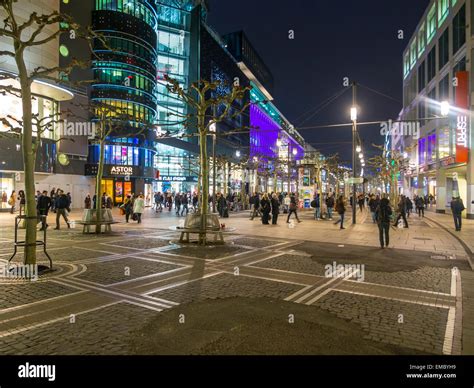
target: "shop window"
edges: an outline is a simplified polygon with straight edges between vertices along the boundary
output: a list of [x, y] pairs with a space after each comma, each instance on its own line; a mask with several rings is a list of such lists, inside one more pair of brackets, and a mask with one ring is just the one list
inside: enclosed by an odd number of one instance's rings
[[410, 68], [411, 70], [414, 66], [416, 62], [417, 56], [417, 44], [416, 37], [411, 44], [410, 53]]
[[436, 73], [436, 47], [433, 47], [431, 51], [429, 52], [427, 60], [427, 73], [428, 77], [427, 81], [429, 82], [435, 77]]
[[418, 164], [420, 165], [424, 165], [426, 162], [426, 138], [421, 138], [423, 139], [419, 139], [418, 144]]
[[418, 37], [418, 57], [420, 57], [423, 53], [425, 49], [426, 45], [426, 30], [425, 23], [423, 23], [420, 28], [419, 30]]
[[456, 15], [453, 20], [453, 38], [452, 36], [453, 55], [457, 53], [461, 47], [465, 44], [466, 40], [466, 8], [464, 4]]
[[447, 17], [449, 13], [449, 0], [438, 0], [438, 25], [441, 26], [441, 25]]
[[446, 28], [446, 29], [439, 39], [438, 45], [439, 63], [439, 70], [440, 70], [448, 63], [449, 59], [449, 28]]
[[440, 82], [439, 85], [439, 100], [441, 101], [445, 101], [449, 100], [450, 77], [450, 76], [449, 72]]
[[436, 151], [436, 135], [435, 133], [428, 135], [428, 148], [427, 153], [428, 159], [428, 163], [431, 163], [436, 162], [436, 156], [437, 158]]
[[426, 84], [426, 63], [427, 62], [423, 61], [418, 68], [418, 93], [419, 93], [425, 88]]
[[438, 131], [438, 158], [441, 160], [450, 156], [450, 129], [448, 128], [443, 128]]
[[428, 110], [427, 108], [428, 117], [432, 117], [436, 115], [439, 108], [437, 103], [436, 105], [436, 87], [434, 87], [428, 94], [428, 103], [427, 101]]
[[428, 14], [427, 23], [427, 44], [429, 44], [434, 36], [435, 35], [437, 26], [436, 21], [436, 3], [434, 3], [430, 10]]

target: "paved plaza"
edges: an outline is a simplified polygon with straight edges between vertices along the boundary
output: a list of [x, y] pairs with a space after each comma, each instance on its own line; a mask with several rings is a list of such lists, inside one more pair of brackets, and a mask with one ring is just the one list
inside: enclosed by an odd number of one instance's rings
[[[379, 249], [377, 228], [366, 213], [358, 213], [358, 224], [341, 230], [330, 221], [315, 221], [311, 212], [301, 212], [301, 224], [289, 223], [281, 214], [278, 225], [262, 225], [259, 219], [250, 220], [248, 212], [236, 213], [220, 221], [237, 230], [227, 238], [225, 246], [196, 247], [177, 244], [178, 234], [169, 228], [184, 222], [184, 217], [176, 217], [173, 212], [156, 213], [147, 208], [142, 225], [126, 224], [118, 214], [111, 235], [83, 234], [79, 227], [57, 230], [48, 229], [48, 249], [56, 270], [31, 283], [16, 279], [1, 279], [0, 318], [0, 355], [95, 354], [443, 354], [447, 355], [474, 354], [474, 278], [472, 270], [474, 221], [465, 221], [463, 232], [453, 232], [451, 216], [426, 212], [426, 218], [411, 215], [408, 229], [391, 228], [391, 246], [384, 250]], [[0, 262], [3, 267], [12, 253], [13, 215], [0, 213]], [[328, 268], [344, 265], [343, 270], [328, 277]], [[80, 220], [81, 212], [72, 212], [72, 219]], [[39, 253], [40, 261], [46, 263], [44, 254]]]

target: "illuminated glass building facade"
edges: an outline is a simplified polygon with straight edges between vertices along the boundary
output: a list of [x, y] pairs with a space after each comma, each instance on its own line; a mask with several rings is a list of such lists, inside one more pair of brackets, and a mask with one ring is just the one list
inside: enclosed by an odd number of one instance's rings
[[[102, 101], [126, 111], [132, 118], [126, 125], [122, 125], [109, 137], [105, 150], [104, 189], [117, 203], [121, 203], [127, 194], [141, 192], [150, 197], [153, 191], [196, 191], [199, 166], [197, 160], [199, 149], [197, 137], [187, 136], [196, 131], [183, 127], [183, 116], [189, 113], [186, 104], [176, 98], [166, 89], [165, 74], [177, 80], [187, 89], [190, 83], [199, 79], [220, 80], [231, 84], [237, 77], [242, 86], [254, 85], [255, 93], [270, 101], [273, 79], [270, 72], [253, 48], [243, 57], [234, 56], [226, 42], [205, 23], [208, 9], [206, 1], [182, 0], [89, 0], [90, 12], [90, 21], [80, 20], [84, 24], [91, 24], [93, 29], [106, 37], [107, 46], [97, 39], [94, 43], [94, 52], [92, 74], [76, 78], [96, 80], [89, 88], [89, 98], [96, 101]], [[226, 132], [242, 127], [248, 127], [258, 110], [279, 129], [278, 139], [292, 139], [284, 141], [285, 145], [292, 141], [303, 150], [298, 134], [290, 135], [291, 126], [271, 102], [265, 106], [249, 94], [233, 108], [238, 110], [252, 100], [255, 106], [238, 116], [218, 124], [217, 132]], [[258, 133], [254, 131], [250, 133], [219, 136], [215, 153], [232, 158], [236, 156], [236, 149], [246, 156], [261, 151], [262, 144], [269, 142]], [[85, 171], [87, 176], [94, 177], [100, 155], [97, 146], [90, 145]], [[73, 0], [67, 4], [72, 14], [84, 15], [84, 3]], [[129, 176], [117, 174], [117, 166], [124, 166], [133, 173]], [[69, 46], [70, 57], [80, 57], [81, 51]], [[266, 144], [267, 148], [277, 155], [280, 151], [275, 145]], [[247, 38], [241, 35], [244, 49], [251, 46]], [[249, 68], [243, 67], [240, 60], [249, 62]], [[157, 133], [168, 133], [165, 137], [157, 137]], [[260, 149], [256, 151], [254, 143], [259, 142]]]
[[[158, 127], [175, 135], [182, 133], [182, 127], [178, 123], [186, 112], [186, 106], [168, 93], [164, 79], [165, 74], [177, 80], [186, 86], [188, 82], [190, 27], [190, 12], [194, 6], [192, 0], [95, 0], [92, 12], [92, 28], [106, 38], [106, 46], [98, 39], [94, 43], [93, 77], [95, 81], [91, 87], [90, 98], [117, 107], [132, 118], [127, 125], [111, 136], [105, 150], [106, 165], [103, 186], [116, 203], [122, 202], [126, 194], [143, 192], [149, 198], [154, 190], [179, 190], [183, 189], [182, 168], [190, 154], [185, 148], [155, 142]], [[86, 173], [93, 176], [99, 157], [98, 146], [91, 145]], [[113, 175], [113, 166], [132, 166], [133, 175], [128, 177]], [[170, 182], [159, 182], [165, 177], [170, 178]], [[178, 177], [175, 186], [173, 177]]]
[[[474, 170], [471, 114], [473, 103], [474, 80], [471, 75], [474, 70], [472, 40], [474, 33], [472, 26], [474, 19], [474, 0], [431, 0], [403, 54], [403, 107], [401, 118], [416, 124], [416, 128], [405, 125], [392, 135], [392, 148], [405, 155], [405, 164], [399, 178], [399, 190], [407, 195], [430, 195], [435, 199], [433, 205], [439, 213], [450, 212], [450, 201], [455, 196], [460, 196], [465, 204], [467, 218], [474, 218]], [[441, 102], [448, 102], [451, 108], [448, 117], [441, 117]]]

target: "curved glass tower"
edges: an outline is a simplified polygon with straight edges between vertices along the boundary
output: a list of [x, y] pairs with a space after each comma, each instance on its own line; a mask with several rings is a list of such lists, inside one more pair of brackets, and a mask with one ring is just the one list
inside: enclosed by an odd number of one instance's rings
[[[157, 119], [157, 84], [156, 79], [158, 58], [157, 49], [157, 8], [154, 2], [146, 0], [96, 0], [92, 18], [92, 28], [104, 37], [107, 45], [97, 38], [94, 42], [94, 51], [93, 70], [94, 82], [91, 87], [91, 100], [99, 101], [118, 108], [118, 111], [126, 113], [130, 119], [125, 126], [121, 125], [120, 130], [109, 139], [105, 151], [105, 167], [104, 190], [118, 203], [122, 202], [126, 195], [133, 192], [146, 194], [147, 186], [154, 177], [153, 162], [155, 153], [154, 146], [154, 125]], [[109, 172], [116, 171], [108, 166], [132, 166], [132, 176], [114, 176]], [[98, 146], [91, 146], [89, 163], [98, 163]]]

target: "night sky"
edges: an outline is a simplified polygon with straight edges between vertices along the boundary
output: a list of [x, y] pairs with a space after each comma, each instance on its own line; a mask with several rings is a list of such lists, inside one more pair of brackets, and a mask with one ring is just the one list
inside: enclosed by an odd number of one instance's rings
[[[350, 122], [349, 112], [352, 99], [350, 90], [313, 117], [308, 117], [319, 105], [342, 89], [344, 76], [394, 98], [386, 98], [362, 88], [358, 90], [359, 121], [367, 121], [396, 119], [402, 107], [402, 53], [429, 3], [429, 0], [359, 0], [329, 1], [307, 0], [210, 0], [211, 11], [208, 18], [209, 23], [220, 35], [243, 29], [262, 58], [273, 73], [275, 86], [273, 95], [275, 104], [295, 127]], [[343, 160], [351, 161], [351, 132], [349, 127], [300, 130], [306, 141], [326, 154], [339, 153]], [[364, 151], [369, 155], [376, 152], [371, 143], [383, 144], [383, 139], [380, 134], [380, 126], [360, 126], [359, 132], [363, 142]], [[399, 40], [397, 36], [399, 29], [405, 32], [405, 40]], [[295, 30], [295, 40], [288, 39], [289, 29]], [[320, 144], [336, 142], [340, 144]]]

